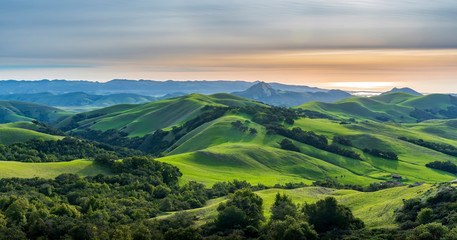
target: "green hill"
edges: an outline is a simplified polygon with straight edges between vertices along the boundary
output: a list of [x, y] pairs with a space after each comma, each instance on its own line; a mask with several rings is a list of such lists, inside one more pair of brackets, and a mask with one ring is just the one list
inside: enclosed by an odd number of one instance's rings
[[[343, 136], [353, 142], [351, 147], [335, 144], [341, 149], [349, 150], [359, 155], [361, 160], [345, 156], [292, 139], [289, 139], [301, 152], [294, 152], [281, 149], [280, 143], [285, 137], [276, 133], [268, 133], [266, 126], [269, 122], [259, 124], [256, 111], [264, 111], [259, 103], [229, 94], [217, 94], [208, 96], [195, 94], [139, 105], [118, 105], [72, 116], [59, 123], [60, 127], [72, 126], [74, 130], [89, 128], [97, 130], [117, 129], [129, 133], [129, 136], [141, 136], [159, 129], [171, 130], [171, 126], [177, 126], [202, 113], [201, 109], [206, 105], [221, 106], [257, 106], [246, 112], [235, 110], [229, 111], [223, 116], [186, 131], [167, 133], [162, 141], [169, 141], [172, 134], [175, 138], [158, 160], [170, 163], [180, 168], [184, 175], [183, 181], [195, 180], [210, 185], [216, 182], [237, 179], [269, 185], [273, 185], [277, 183], [298, 182], [310, 183], [319, 180], [331, 179], [347, 184], [367, 185], [374, 182], [397, 181], [392, 175], [400, 175], [404, 183], [425, 182], [431, 183], [451, 181], [457, 177], [453, 174], [425, 167], [425, 164], [434, 161], [450, 161], [457, 164], [457, 158], [441, 152], [397, 139], [401, 137], [420, 139], [439, 144], [447, 144], [457, 147], [457, 134], [445, 130], [457, 127], [453, 120], [432, 120], [416, 123], [417, 119], [406, 114], [411, 109], [430, 107], [434, 104], [441, 109], [452, 107], [453, 97], [446, 95], [435, 95], [419, 96], [398, 92], [370, 98], [356, 98], [346, 99], [333, 104], [316, 103], [310, 104], [316, 110], [346, 118], [356, 118], [358, 122], [343, 124], [339, 121], [301, 117], [285, 125], [287, 129], [298, 127], [306, 131], [325, 136], [330, 145], [334, 136]], [[395, 154], [399, 160], [387, 159], [364, 152], [363, 149], [377, 149]], [[378, 116], [397, 119], [412, 123], [379, 122]], [[146, 148], [164, 142], [156, 141], [142, 146]], [[242, 125], [242, 130], [233, 124], [237, 122]], [[255, 133], [250, 133], [250, 129], [255, 129]], [[276, 108], [270, 115], [275, 115]]]
[[259, 105], [257, 102], [228, 94], [215, 94], [211, 95], [191, 94], [185, 96], [148, 103], [139, 105], [125, 104], [118, 105], [75, 115], [60, 122], [56, 126], [65, 130], [86, 128], [88, 127], [95, 130], [100, 130], [117, 129], [126, 132], [131, 136], [141, 136], [152, 132], [156, 130], [178, 125], [200, 114], [203, 107], [207, 105], [216, 106], [236, 106]]
[[50, 122], [58, 119], [69, 114], [60, 109], [40, 104], [24, 102], [14, 101], [0, 101], [0, 123], [6, 123], [13, 122], [26, 121], [37, 120], [43, 122]]
[[[248, 120], [240, 116], [228, 115], [205, 124], [195, 129], [186, 135], [170, 148], [168, 156], [157, 159], [178, 166], [184, 174], [184, 178], [210, 184], [215, 182], [236, 179], [246, 180], [253, 183], [260, 183], [269, 184], [291, 182], [300, 182], [309, 183], [313, 181], [331, 178], [344, 183], [366, 185], [373, 182], [386, 181], [392, 181], [391, 174], [397, 174], [402, 176], [406, 182], [434, 182], [449, 181], [455, 179], [455, 175], [425, 167], [426, 163], [437, 160], [443, 161], [447, 160], [457, 164], [457, 158], [436, 151], [398, 140], [399, 136], [420, 137], [429, 141], [450, 144], [457, 146], [457, 139], [449, 139], [436, 135], [427, 134], [412, 127], [393, 124], [370, 122], [365, 123], [343, 125], [333, 121], [322, 119], [313, 119], [303, 118], [296, 121], [292, 127], [300, 127], [306, 130], [325, 135], [330, 139], [337, 135], [344, 135], [351, 139], [353, 143], [357, 148], [351, 148], [362, 156], [362, 160], [353, 159], [332, 153], [292, 140], [302, 153], [287, 151], [280, 149], [279, 143], [284, 137], [266, 134], [264, 126], [251, 122], [244, 125], [259, 130], [256, 135], [242, 132], [231, 126], [231, 122]], [[393, 151], [399, 156], [399, 160], [384, 159], [367, 154], [358, 149], [365, 148], [377, 148], [386, 151]]]
[[76, 160], [67, 162], [33, 163], [29, 163], [6, 161], [0, 161], [0, 178], [10, 178], [14, 177], [23, 178], [35, 178], [33, 177], [47, 178], [49, 179], [54, 178], [61, 174], [66, 173], [71, 173], [76, 174], [82, 176], [94, 176], [98, 174], [103, 174], [107, 175], [111, 174], [108, 168], [92, 161], [84, 160]]
[[322, 112], [330, 115], [336, 118], [343, 119], [353, 118], [363, 120], [371, 120], [385, 122], [385, 121], [408, 122], [416, 122], [431, 119], [442, 119], [457, 118], [457, 97], [443, 94], [434, 94], [422, 96], [413, 95], [408, 93], [398, 92], [367, 98], [360, 97], [356, 98], [349, 98], [332, 103], [316, 102], [307, 103], [295, 108], [298, 108]]
[[36, 138], [40, 138], [46, 140], [57, 140], [63, 138], [59, 136], [55, 136], [35, 131], [39, 128], [36, 125], [30, 122], [18, 122], [16, 123], [0, 124], [0, 144], [6, 144], [6, 145], [18, 142], [22, 142], [31, 139]]
[[[397, 227], [394, 221], [394, 212], [403, 205], [403, 200], [411, 198], [428, 196], [434, 192], [434, 188], [429, 184], [425, 184], [420, 186], [411, 188], [406, 186], [386, 189], [375, 192], [362, 192], [351, 190], [341, 190], [319, 187], [307, 187], [295, 189], [268, 189], [255, 192], [263, 199], [264, 212], [267, 219], [270, 217], [271, 213], [270, 209], [274, 202], [276, 193], [286, 194], [291, 197], [294, 203], [302, 204], [306, 202], [310, 204], [329, 196], [334, 197], [342, 204], [350, 208], [355, 216], [362, 219], [368, 228], [378, 228], [382, 227], [389, 228]], [[207, 221], [213, 220], [217, 214], [217, 206], [228, 199], [223, 197], [212, 200], [208, 201], [204, 207], [185, 211], [199, 217], [201, 225]], [[164, 219], [174, 215], [176, 213], [171, 213], [158, 217], [158, 219]]]

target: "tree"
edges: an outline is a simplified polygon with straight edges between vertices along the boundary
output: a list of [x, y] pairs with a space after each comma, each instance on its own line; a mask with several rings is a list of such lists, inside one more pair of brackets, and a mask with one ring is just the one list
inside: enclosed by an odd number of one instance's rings
[[[226, 208], [231, 207], [237, 208], [246, 215], [249, 225], [258, 226], [259, 222], [264, 219], [262, 206], [263, 204], [263, 199], [259, 196], [255, 194], [249, 189], [243, 189], [235, 192], [228, 201], [224, 204], [220, 204], [218, 208], [219, 214], [224, 213]], [[242, 215], [237, 211], [231, 208], [230, 212], [233, 216], [237, 216], [240, 220], [244, 220], [243, 219]]]
[[275, 198], [275, 201], [271, 208], [271, 214], [272, 212], [271, 219], [274, 220], [284, 220], [288, 216], [295, 217], [297, 214], [297, 207], [293, 203], [290, 197], [284, 194], [282, 195], [278, 192]]
[[313, 204], [305, 204], [302, 210], [305, 215], [308, 219], [308, 222], [314, 226], [317, 232], [324, 232], [335, 229], [360, 229], [364, 227], [364, 223], [359, 219], [354, 217], [351, 211], [348, 207], [338, 204], [336, 199], [332, 197], [327, 197], [326, 199], [320, 200]]
[[275, 220], [271, 221], [267, 227], [267, 231], [265, 237], [266, 239], [277, 240], [287, 240], [291, 239], [298, 240], [313, 240], [318, 238], [318, 235], [308, 223], [302, 219], [297, 219], [290, 216], [286, 216], [284, 220]]
[[17, 199], [6, 209], [5, 213], [6, 217], [14, 222], [14, 223], [19, 224], [24, 224], [27, 222], [26, 215], [27, 212], [29, 207], [29, 203], [27, 199], [21, 197]]
[[439, 240], [441, 239], [448, 233], [449, 229], [445, 226], [444, 226], [440, 223], [428, 223], [430, 224], [421, 225], [415, 228], [414, 227], [413, 233], [406, 239], [411, 240]]
[[297, 146], [293, 144], [293, 142], [286, 138], [284, 138], [280, 143], [281, 148], [285, 150], [288, 150], [293, 151], [300, 152], [300, 150]]
[[418, 213], [417, 217], [417, 221], [422, 224], [428, 223], [432, 220], [433, 214], [433, 210], [430, 208], [424, 208]]
[[165, 235], [165, 240], [202, 240], [203, 238], [200, 233], [201, 230], [193, 227], [186, 227], [188, 228], [183, 228], [173, 229], [169, 230]]
[[249, 224], [249, 221], [247, 215], [242, 210], [237, 207], [233, 206], [228, 206], [230, 207], [227, 207], [221, 211], [219, 213], [216, 220], [216, 226], [221, 229], [241, 229], [245, 227]]

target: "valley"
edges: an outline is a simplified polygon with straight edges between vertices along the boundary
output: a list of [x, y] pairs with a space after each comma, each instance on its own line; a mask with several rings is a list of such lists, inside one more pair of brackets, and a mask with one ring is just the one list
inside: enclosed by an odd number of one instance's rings
[[[116, 179], [120, 171], [117, 166], [130, 157], [138, 156], [153, 157], [157, 163], [173, 166], [179, 173], [174, 178], [177, 182], [164, 184], [176, 197], [156, 198], [159, 185], [147, 187], [157, 203], [149, 221], [169, 221], [184, 214], [194, 215], [198, 226], [206, 226], [218, 218], [218, 207], [229, 202], [236, 189], [249, 188], [262, 199], [266, 222], [271, 221], [271, 210], [277, 193], [288, 195], [292, 201], [301, 205], [314, 204], [331, 197], [351, 210], [355, 217], [363, 221], [367, 229], [396, 229], [398, 225], [396, 218], [398, 209], [402, 209], [405, 199], [431, 198], [457, 177], [454, 173], [426, 166], [432, 162], [444, 162], [457, 165], [457, 156], [452, 154], [457, 145], [456, 125], [451, 113], [456, 105], [454, 97], [445, 95], [413, 95], [401, 92], [392, 93], [368, 98], [349, 98], [330, 103], [312, 102], [291, 108], [281, 108], [229, 94], [215, 94], [211, 95], [193, 94], [141, 104], [121, 104], [79, 113], [71, 113], [55, 110], [62, 117], [46, 119], [47, 124], [38, 121], [26, 122], [27, 118], [18, 118], [0, 125], [0, 148], [3, 152], [4, 160], [0, 162], [0, 178], [38, 179], [52, 182], [66, 174], [92, 182], [102, 176]], [[195, 192], [206, 188], [205, 198], [195, 203], [176, 192], [188, 190]], [[427, 113], [432, 119], [419, 118], [417, 112]], [[20, 109], [25, 104], [15, 106], [18, 113], [29, 113]], [[143, 174], [134, 170], [142, 160], [138, 158], [132, 174]], [[70, 149], [75, 145], [78, 153]], [[219, 193], [221, 186], [227, 189]]]

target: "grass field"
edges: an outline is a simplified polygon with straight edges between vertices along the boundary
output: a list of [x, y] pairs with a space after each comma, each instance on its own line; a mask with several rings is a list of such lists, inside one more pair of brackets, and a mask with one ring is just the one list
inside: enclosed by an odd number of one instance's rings
[[0, 124], [0, 144], [8, 145], [13, 143], [26, 141], [30, 139], [38, 138], [46, 140], [57, 140], [63, 138], [59, 136], [55, 136], [35, 131], [36, 127], [37, 126], [30, 122], [18, 122], [15, 123]]
[[108, 168], [88, 160], [73, 160], [75, 161], [63, 162], [39, 163], [26, 163], [20, 162], [0, 161], [0, 178], [10, 178], [14, 177], [23, 178], [31, 178], [35, 177], [48, 178], [54, 178], [63, 173], [71, 173], [76, 174], [80, 176], [94, 176], [98, 174], [111, 174]]
[[[305, 203], [310, 204], [329, 196], [335, 197], [339, 203], [349, 207], [355, 216], [362, 219], [368, 228], [392, 228], [396, 227], [394, 220], [394, 211], [402, 206], [404, 199], [430, 196], [434, 191], [433, 185], [425, 184], [417, 187], [409, 188], [406, 186], [386, 189], [375, 192], [360, 192], [352, 190], [341, 190], [319, 187], [307, 187], [289, 190], [285, 189], [270, 189], [254, 192], [263, 198], [263, 203], [264, 215], [268, 221], [271, 214], [270, 209], [274, 202], [275, 196], [278, 193], [285, 194], [291, 197], [295, 204], [303, 205]], [[200, 225], [217, 217], [217, 206], [228, 199], [227, 196], [215, 199], [209, 200], [205, 206], [201, 208], [185, 211], [198, 217]], [[156, 218], [163, 219], [171, 216], [177, 213], [173, 212]]]

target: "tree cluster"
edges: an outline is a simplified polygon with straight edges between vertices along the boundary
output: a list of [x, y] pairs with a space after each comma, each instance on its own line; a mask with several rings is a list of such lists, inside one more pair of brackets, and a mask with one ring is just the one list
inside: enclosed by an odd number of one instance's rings
[[449, 161], [435, 161], [433, 162], [427, 163], [425, 166], [427, 167], [436, 169], [444, 171], [455, 174], [457, 174], [457, 166], [453, 163]]
[[342, 148], [334, 144], [328, 145], [328, 139], [323, 135], [319, 135], [311, 131], [304, 131], [300, 128], [296, 127], [292, 129], [287, 129], [280, 125], [266, 125], [267, 133], [272, 134], [278, 134], [289, 138], [297, 141], [303, 143], [313, 146], [317, 148], [337, 154], [348, 157], [356, 159], [361, 159], [360, 155], [354, 151]]
[[84, 158], [94, 158], [98, 155], [103, 154], [109, 154], [117, 157], [118, 158], [141, 155], [145, 155], [142, 152], [130, 149], [112, 146], [110, 145], [91, 141], [69, 137], [64, 138], [56, 141], [52, 140], [34, 139], [19, 143], [15, 143], [10, 145], [0, 145], [0, 160], [7, 161], [34, 162], [52, 162], [67, 161]]
[[398, 156], [393, 152], [380, 150], [378, 149], [374, 149], [364, 148], [363, 151], [364, 152], [372, 155], [375, 156], [387, 159], [396, 160], [398, 160]]
[[427, 141], [422, 140], [424, 139], [415, 139], [404, 137], [399, 137], [399, 139], [405, 141], [424, 147], [440, 152], [453, 156], [457, 156], [457, 148], [451, 145], [447, 144], [438, 143]]

